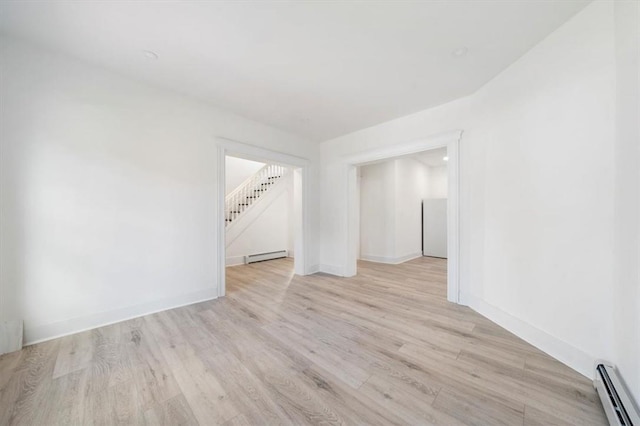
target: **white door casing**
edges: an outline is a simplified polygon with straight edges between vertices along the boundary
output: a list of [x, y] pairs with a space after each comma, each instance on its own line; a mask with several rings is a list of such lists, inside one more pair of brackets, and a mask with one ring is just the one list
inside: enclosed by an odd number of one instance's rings
[[344, 276], [355, 276], [357, 272], [357, 265], [359, 241], [360, 216], [358, 199], [359, 193], [357, 178], [357, 167], [366, 164], [443, 147], [447, 148], [448, 193], [447, 200], [447, 299], [452, 302], [460, 303], [459, 254], [460, 250], [459, 219], [459, 146], [463, 130], [454, 130], [421, 139], [365, 151], [349, 157], [345, 157], [342, 162], [346, 184], [344, 188], [344, 193], [346, 208], [344, 215], [345, 233], [346, 263], [344, 269]]

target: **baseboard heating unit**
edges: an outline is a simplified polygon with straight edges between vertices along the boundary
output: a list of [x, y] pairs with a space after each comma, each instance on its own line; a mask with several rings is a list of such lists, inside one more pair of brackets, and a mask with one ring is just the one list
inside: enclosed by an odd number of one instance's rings
[[245, 264], [247, 264], [264, 261], [276, 259], [283, 258], [287, 257], [287, 250], [280, 250], [282, 251], [277, 251], [265, 253], [255, 254], [245, 256]]
[[596, 366], [594, 385], [601, 400], [610, 425], [621, 426], [640, 426], [640, 415], [630, 394], [626, 389], [615, 367], [606, 363], [598, 363]]

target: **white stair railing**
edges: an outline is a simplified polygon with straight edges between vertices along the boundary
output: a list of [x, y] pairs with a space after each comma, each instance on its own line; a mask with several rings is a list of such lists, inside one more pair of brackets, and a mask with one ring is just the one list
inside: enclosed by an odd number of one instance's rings
[[232, 222], [236, 220], [254, 203], [282, 178], [285, 176], [288, 170], [286, 167], [274, 164], [267, 164], [225, 197], [225, 226], [229, 226]]

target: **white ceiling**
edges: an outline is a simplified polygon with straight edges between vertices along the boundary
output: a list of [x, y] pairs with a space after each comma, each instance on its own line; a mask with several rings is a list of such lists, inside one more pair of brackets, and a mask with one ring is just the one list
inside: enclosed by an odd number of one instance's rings
[[[588, 0], [401, 1], [352, 2], [342, 1], [186, 1], [67, 1], [63, 2], [7, 1], [0, 2], [0, 32], [47, 46], [140, 79], [196, 97], [246, 117], [320, 141], [431, 107], [472, 93], [587, 4]], [[156, 52], [160, 58], [152, 61], [142, 54], [143, 49]], [[466, 55], [458, 58], [451, 53], [461, 47], [469, 48]]]

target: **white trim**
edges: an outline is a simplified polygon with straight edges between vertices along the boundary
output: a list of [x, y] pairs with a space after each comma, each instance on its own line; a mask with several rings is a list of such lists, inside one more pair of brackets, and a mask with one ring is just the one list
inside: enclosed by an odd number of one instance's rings
[[217, 151], [217, 211], [216, 257], [217, 279], [217, 294], [223, 297], [226, 293], [226, 249], [224, 211], [225, 199], [225, 157], [229, 155], [261, 162], [267, 162], [294, 167], [294, 183], [298, 172], [302, 182], [300, 189], [300, 205], [294, 206], [294, 215], [301, 215], [300, 225], [297, 230], [294, 251], [294, 257], [295, 273], [299, 275], [308, 275], [311, 270], [307, 264], [309, 260], [308, 236], [310, 235], [310, 199], [309, 195], [310, 185], [310, 175], [309, 170], [311, 162], [307, 159], [247, 144], [221, 137], [216, 137]]
[[437, 148], [448, 147], [450, 143], [459, 141], [463, 132], [462, 130], [455, 130], [436, 134], [432, 136], [422, 139], [410, 141], [389, 146], [365, 151], [345, 158], [344, 160], [347, 164], [356, 165], [365, 165], [401, 156], [414, 154], [420, 152]]
[[341, 266], [323, 264], [319, 264], [319, 272], [320, 272], [332, 275], [344, 277], [345, 275], [344, 268]]
[[[294, 169], [292, 174], [293, 184], [293, 198], [294, 200], [293, 213], [294, 224], [293, 222], [294, 240], [293, 254], [294, 260], [294, 273], [300, 275], [307, 275], [311, 273], [307, 264], [310, 258], [309, 253], [309, 241], [308, 237], [311, 233], [309, 216], [311, 211], [309, 207], [310, 199], [310, 181], [309, 166]], [[302, 259], [299, 261], [294, 259]]]
[[25, 345], [29, 345], [101, 327], [158, 312], [215, 299], [217, 295], [215, 288], [208, 288], [195, 292], [161, 299], [145, 303], [103, 312], [96, 313], [57, 322], [35, 326], [25, 325]]
[[20, 350], [23, 346], [23, 338], [24, 334], [23, 329], [23, 321], [19, 320], [9, 320], [5, 321], [0, 321], [0, 355]]
[[265, 161], [285, 166], [306, 167], [310, 164], [309, 160], [304, 158], [247, 144], [221, 137], [216, 138], [218, 147], [223, 149], [226, 153], [226, 155], [230, 155], [250, 160], [264, 163]]
[[460, 219], [459, 208], [460, 186], [460, 174], [459, 170], [460, 158], [460, 148], [459, 148], [462, 131], [459, 131], [456, 137], [452, 135], [453, 139], [447, 143], [447, 152], [448, 160], [447, 169], [448, 173], [447, 224], [447, 298], [450, 302], [460, 303], [461, 284], [459, 271], [460, 267]]
[[[226, 257], [226, 266], [229, 267], [243, 265], [245, 264], [246, 256], [248, 256], [251, 254], [246, 254], [248, 255]], [[314, 272], [309, 272], [312, 273], [319, 272], [318, 265], [315, 265], [310, 268], [308, 268]], [[287, 258], [294, 259], [294, 258], [293, 254], [288, 252], [288, 250], [284, 250], [287, 251]]]
[[371, 262], [390, 264], [399, 264], [418, 258], [422, 257], [422, 252], [414, 253], [398, 257], [391, 257], [371, 255], [361, 255], [359, 259]]
[[216, 242], [217, 254], [215, 263], [216, 267], [216, 286], [218, 298], [226, 295], [226, 270], [226, 242], [225, 238], [226, 234], [225, 225], [225, 200], [226, 190], [225, 186], [226, 178], [226, 150], [224, 145], [220, 143], [217, 147], [217, 177], [216, 215], [217, 219], [216, 230]]
[[357, 251], [359, 236], [359, 210], [357, 200], [357, 178], [356, 167], [384, 160], [438, 148], [447, 147], [448, 163], [448, 190], [447, 233], [448, 253], [447, 300], [456, 303], [461, 303], [460, 296], [461, 285], [459, 271], [460, 242], [459, 209], [459, 158], [460, 152], [459, 145], [462, 134], [462, 129], [438, 134], [427, 138], [370, 150], [342, 159], [345, 180], [344, 199], [346, 210], [344, 217], [346, 261], [342, 276], [354, 276], [357, 271]]
[[225, 263], [227, 267], [232, 266], [242, 265], [245, 264], [245, 257], [246, 256], [243, 255], [239, 256], [234, 256], [226, 257], [226, 261]]
[[592, 379], [594, 371], [593, 368], [596, 358], [532, 325], [512, 315], [507, 313], [477, 297], [469, 294], [464, 294], [464, 300], [470, 308], [526, 341], [584, 376]]
[[355, 165], [351, 165], [347, 167], [346, 184], [346, 202], [345, 200], [347, 219], [347, 228], [348, 232], [345, 232], [344, 237], [346, 239], [347, 257], [348, 261], [344, 270], [344, 276], [351, 277], [357, 275], [357, 261], [360, 244], [360, 210], [359, 195], [360, 191], [358, 177], [357, 169]]

